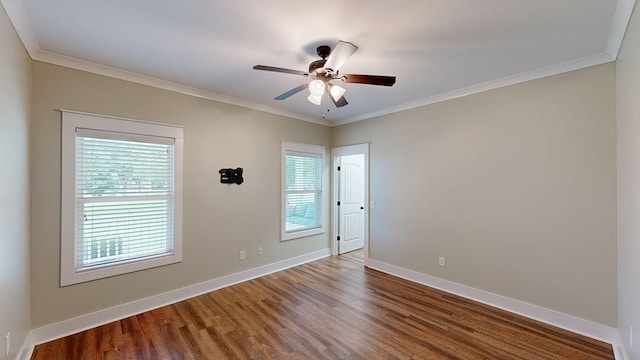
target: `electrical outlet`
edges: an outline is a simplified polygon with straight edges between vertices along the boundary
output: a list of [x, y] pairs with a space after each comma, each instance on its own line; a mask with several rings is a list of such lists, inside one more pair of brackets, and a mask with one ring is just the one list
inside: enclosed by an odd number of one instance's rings
[[443, 256], [439, 256], [438, 263], [439, 266], [441, 267], [445, 267], [446, 263], [446, 258]]
[[11, 332], [8, 332], [5, 337], [5, 356], [8, 356], [10, 352], [11, 348]]
[[240, 251], [239, 258], [240, 256], [240, 260], [245, 260], [246, 258], [246, 253], [243, 249], [243, 251]]
[[263, 247], [261, 246], [259, 246], [257, 250], [257, 255], [259, 256], [263, 255]]

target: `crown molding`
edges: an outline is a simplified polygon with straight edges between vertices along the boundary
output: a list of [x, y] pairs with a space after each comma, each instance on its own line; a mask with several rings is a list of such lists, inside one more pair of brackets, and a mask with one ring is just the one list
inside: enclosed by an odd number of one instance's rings
[[20, 0], [0, 0], [0, 2], [4, 8], [11, 22], [26, 50], [32, 59], [41, 50], [38, 42], [30, 22]]
[[394, 113], [458, 98], [479, 93], [525, 82], [555, 75], [615, 61], [613, 57], [607, 53], [600, 54], [586, 57], [561, 63], [498, 79], [435, 95], [430, 97], [409, 102], [380, 111], [365, 114], [355, 117], [335, 122], [331, 125], [337, 126]]
[[40, 50], [31, 56], [33, 60], [39, 61], [96, 74], [140, 84], [183, 94], [215, 101], [287, 117], [323, 125], [327, 124], [315, 118], [301, 114], [225, 95], [156, 78], [90, 62], [45, 51]]
[[257, 103], [143, 75], [48, 52], [41, 49], [25, 11], [20, 0], [0, 0], [25, 48], [32, 59], [61, 66], [115, 78], [175, 92], [211, 100], [247, 108], [272, 114], [332, 127], [390, 114], [482, 92], [580, 69], [609, 62], [616, 60], [635, 4], [635, 0], [618, 0], [605, 52], [598, 54], [549, 66], [496, 80], [474, 85], [402, 104], [374, 112], [370, 112], [342, 120], [330, 121]]
[[607, 53], [615, 60], [616, 60], [620, 50], [626, 31], [628, 25], [635, 5], [636, 0], [618, 0], [617, 3], [616, 10], [611, 28], [607, 46]]
[[609, 62], [616, 61], [635, 5], [636, 0], [618, 0], [608, 40], [606, 51], [603, 53], [574, 60], [499, 79], [440, 94], [426, 98], [406, 103], [379, 111], [369, 113], [339, 121], [332, 122], [331, 126], [337, 126], [411, 109], [457, 98], [503, 87], [559, 74]]
[[0, 2], [4, 8], [19, 37], [30, 57], [34, 60], [92, 73], [149, 86], [197, 97], [247, 108], [273, 114], [327, 126], [327, 122], [310, 116], [273, 107], [189, 86], [131, 72], [91, 62], [57, 54], [46, 51], [41, 48], [21, 1], [17, 0], [0, 0]]

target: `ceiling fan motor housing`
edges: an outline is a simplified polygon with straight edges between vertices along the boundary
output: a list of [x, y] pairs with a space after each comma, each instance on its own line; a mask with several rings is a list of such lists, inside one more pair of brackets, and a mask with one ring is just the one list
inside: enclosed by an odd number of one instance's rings
[[325, 73], [324, 69], [323, 69], [326, 62], [326, 59], [329, 55], [331, 51], [330, 47], [326, 45], [319, 45], [316, 50], [317, 54], [321, 57], [322, 60], [317, 60], [313, 62], [309, 65], [309, 73], [315, 76], [320, 75]]
[[326, 62], [327, 61], [323, 59], [321, 60], [317, 60], [313, 62], [309, 65], [309, 73], [315, 75], [319, 74], [320, 73], [324, 73], [324, 71], [318, 71], [320, 70], [324, 70], [323, 68]]
[[317, 53], [323, 60], [327, 58], [329, 55], [331, 51], [331, 49], [329, 46], [325, 45], [322, 45], [317, 47]]

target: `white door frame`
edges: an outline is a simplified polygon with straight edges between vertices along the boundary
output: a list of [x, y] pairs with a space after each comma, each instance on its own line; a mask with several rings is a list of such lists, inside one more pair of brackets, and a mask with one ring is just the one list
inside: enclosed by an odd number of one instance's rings
[[332, 148], [331, 151], [331, 186], [332, 190], [331, 205], [332, 228], [331, 233], [331, 255], [338, 255], [338, 244], [337, 240], [338, 228], [338, 213], [337, 208], [339, 175], [337, 172], [336, 157], [350, 155], [364, 154], [364, 158], [364, 222], [364, 260], [366, 266], [369, 256], [369, 198], [369, 143], [361, 144]]

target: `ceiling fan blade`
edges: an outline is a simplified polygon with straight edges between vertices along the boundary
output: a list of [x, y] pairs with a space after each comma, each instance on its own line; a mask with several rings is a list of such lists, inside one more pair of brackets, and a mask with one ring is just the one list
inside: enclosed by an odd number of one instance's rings
[[335, 105], [335, 106], [339, 108], [349, 104], [348, 103], [343, 94], [337, 101], [331, 96], [329, 96]]
[[396, 77], [394, 76], [365, 75], [358, 74], [347, 74], [340, 77], [346, 83], [355, 83], [375, 85], [389, 86], [393, 86], [396, 81]]
[[348, 103], [344, 97], [345, 89], [337, 85], [329, 83], [326, 89], [326, 93], [333, 102], [335, 106], [339, 108], [348, 104]]
[[286, 99], [291, 96], [307, 88], [308, 88], [308, 84], [303, 84], [286, 92], [276, 97], [275, 100], [282, 100]]
[[333, 73], [337, 73], [343, 64], [358, 50], [357, 46], [351, 43], [343, 41], [339, 41], [331, 52], [324, 66], [325, 69], [333, 71]]
[[283, 68], [275, 67], [263, 65], [255, 65], [252, 69], [259, 70], [270, 71], [274, 72], [287, 73], [297, 75], [308, 76], [308, 73], [303, 71], [296, 70]]

